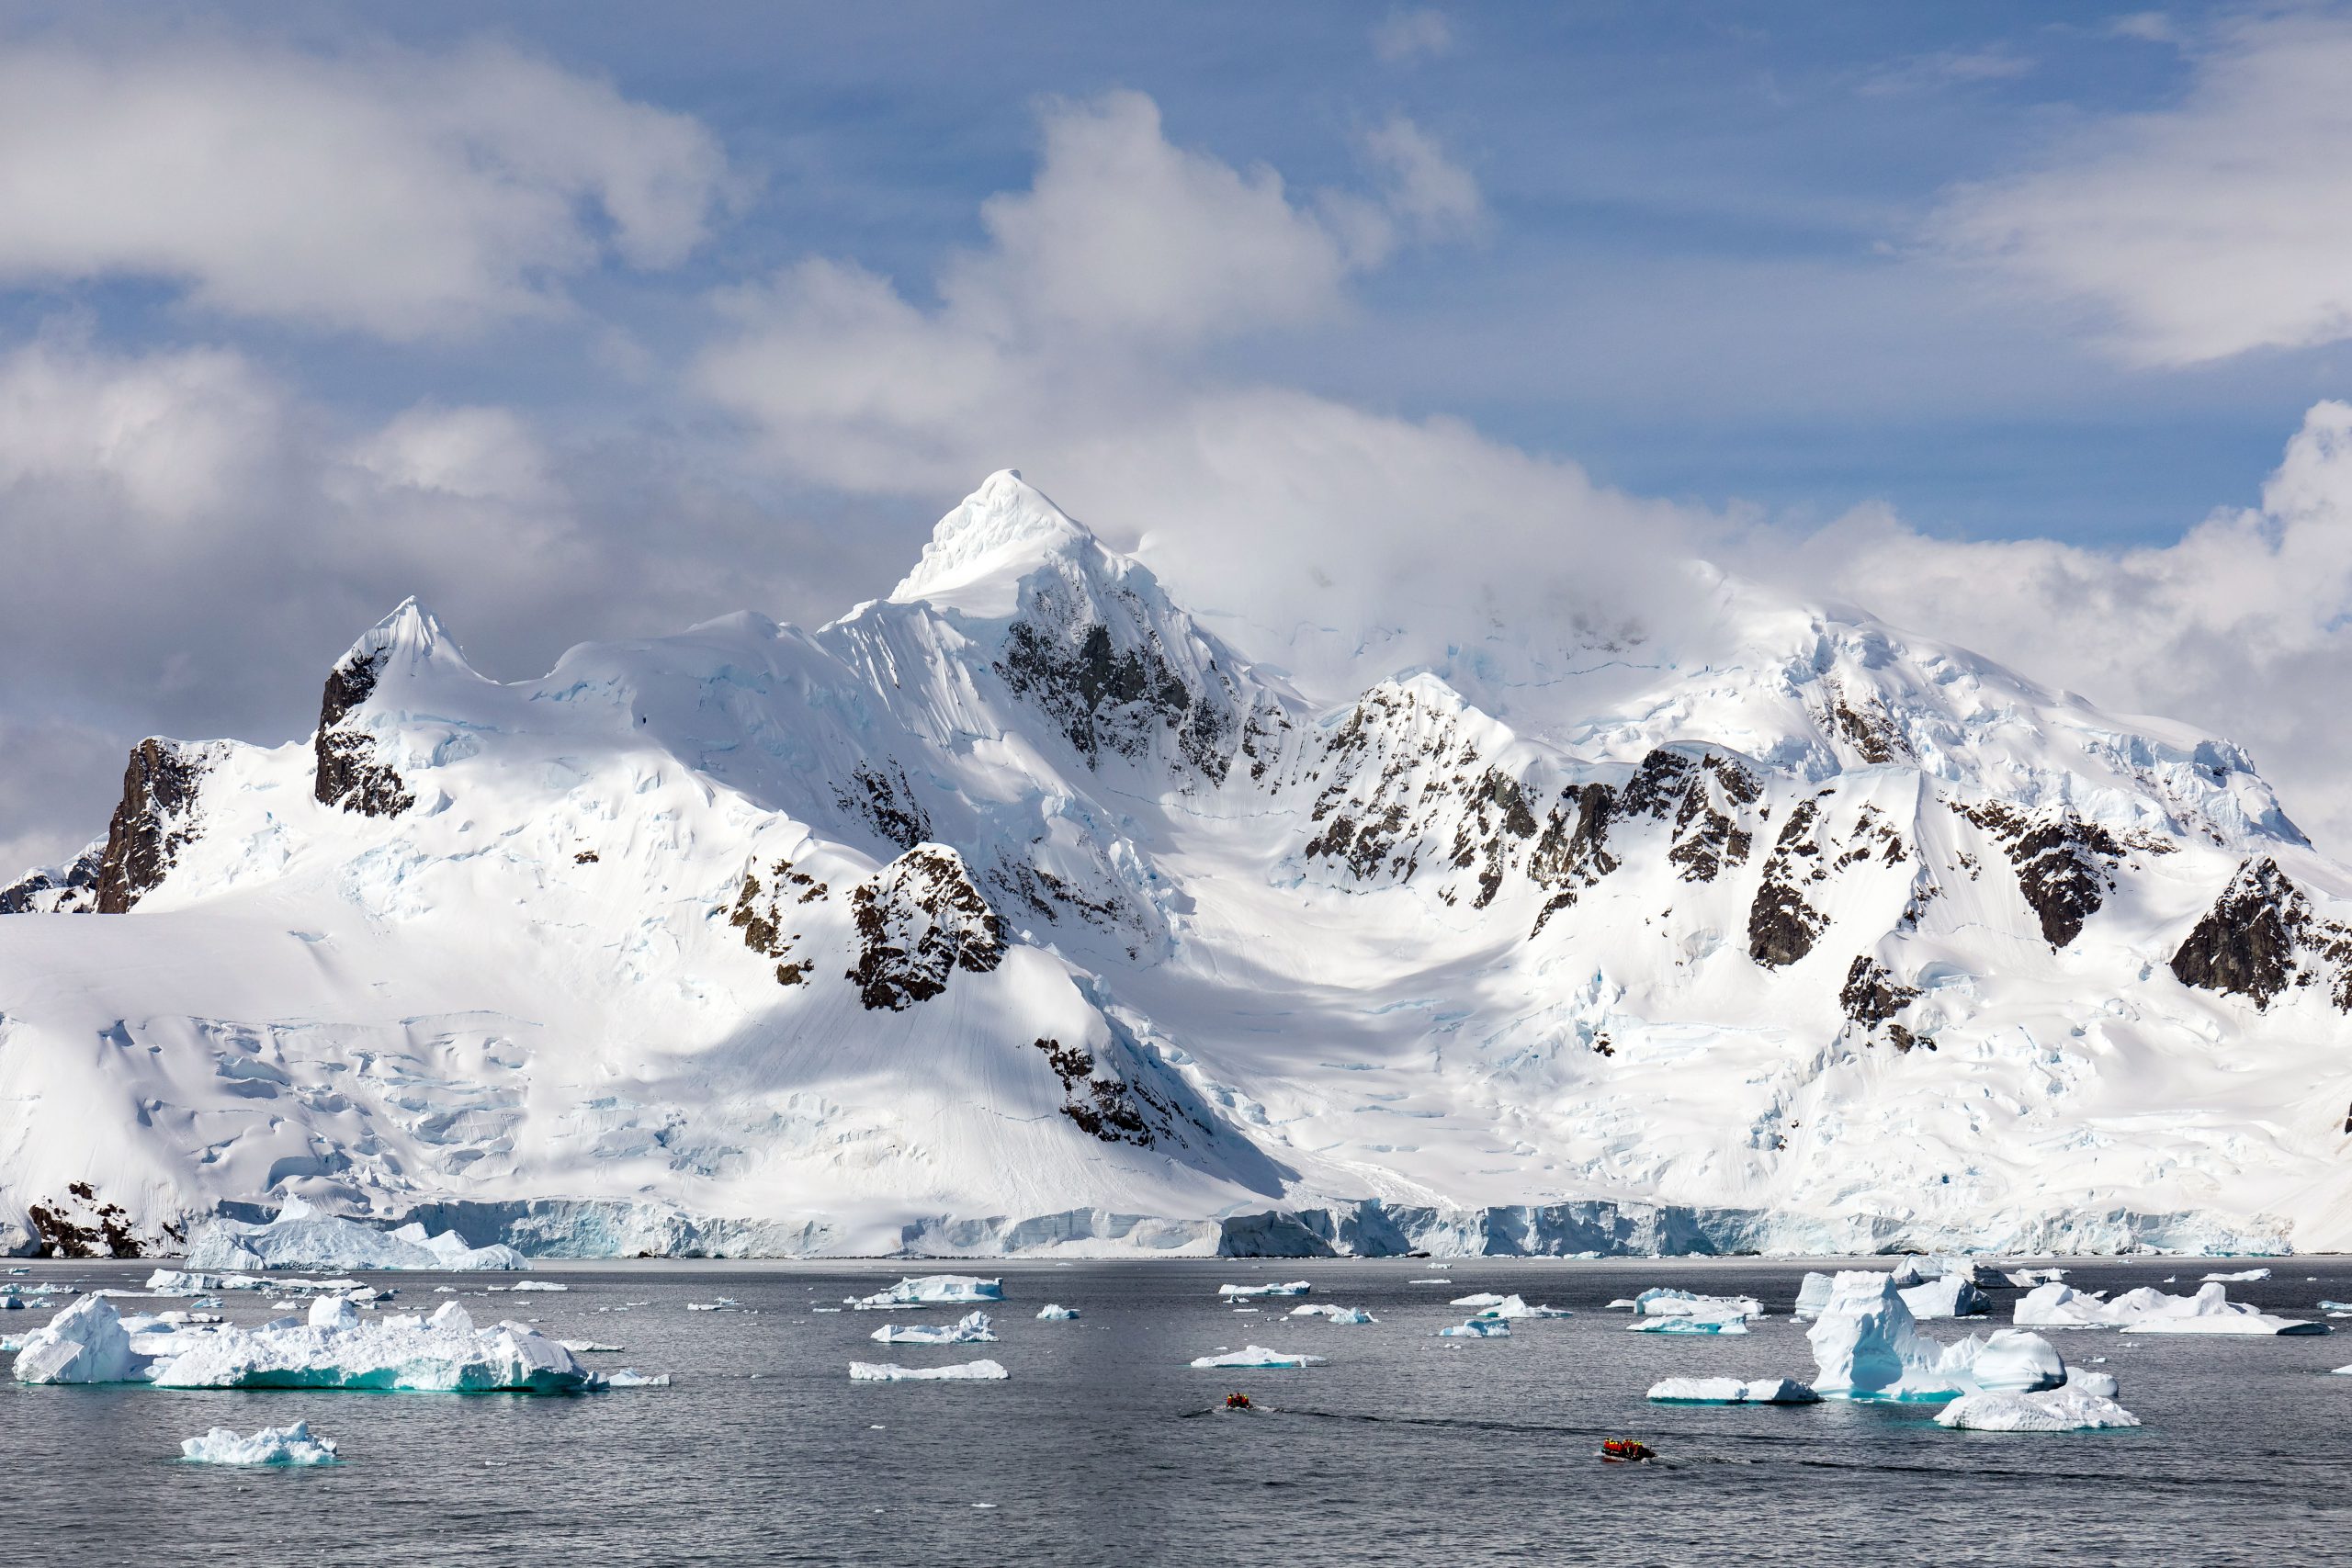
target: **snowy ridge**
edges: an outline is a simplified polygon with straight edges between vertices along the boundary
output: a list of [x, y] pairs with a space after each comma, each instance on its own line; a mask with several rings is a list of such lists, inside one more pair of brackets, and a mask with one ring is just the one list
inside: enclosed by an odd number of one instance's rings
[[1706, 646], [1644, 648], [1645, 667], [1515, 682], [1508, 646], [1463, 650], [1512, 710], [1488, 714], [1434, 670], [1367, 670], [1355, 690], [1306, 694], [1196, 622], [1159, 583], [1007, 469], [949, 514], [896, 591], [812, 633], [743, 613], [662, 638], [577, 647], [538, 681], [489, 682], [412, 600], [331, 667], [313, 734], [289, 746], [144, 741], [89, 876], [57, 868], [0, 894], [0, 1242], [64, 1253], [175, 1252], [198, 1219], [258, 1219], [289, 1202], [538, 1254], [1478, 1251], [2313, 1249], [2352, 1245], [2342, 1158], [2352, 1072], [2331, 1048], [2352, 1005], [2352, 876], [2307, 844], [2237, 749], [2158, 720], [2116, 718], [1964, 652], [1694, 570]]

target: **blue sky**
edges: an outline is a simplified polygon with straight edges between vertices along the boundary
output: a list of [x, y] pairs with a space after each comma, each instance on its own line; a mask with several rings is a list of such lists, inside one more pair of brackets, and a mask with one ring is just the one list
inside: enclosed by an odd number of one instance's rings
[[[2352, 59], [2352, 15], [2328, 5], [2175, 8], [1921, 4], [596, 6], [0, 6], [0, 73], [20, 73], [1, 128], [0, 537], [24, 566], [0, 604], [0, 851], [51, 852], [97, 824], [122, 748], [145, 731], [298, 736], [319, 667], [383, 605], [414, 588], [436, 599], [486, 669], [522, 677], [581, 637], [660, 630], [744, 604], [813, 620], [889, 586], [938, 514], [989, 467], [1017, 465], [1123, 542], [1148, 533], [1173, 565], [1215, 557], [1219, 524], [1278, 491], [1306, 497], [1258, 519], [1292, 554], [1447, 528], [1495, 573], [1521, 548], [1622, 565], [1632, 536], [1868, 601], [2113, 702], [2237, 728], [2316, 774], [2335, 755], [2298, 741], [2290, 705], [2247, 717], [2245, 682], [2343, 673], [2336, 561], [2294, 561], [2261, 489], [2313, 406], [2351, 392], [2352, 232], [2307, 218], [2346, 204], [2352, 141], [2329, 68]], [[2216, 604], [2177, 545], [2218, 509], [2242, 509], [2281, 574], [2327, 583], [2260, 671], [2241, 658], [2263, 594]], [[2026, 597], [2011, 618], [1908, 592], [1999, 564], [2042, 582], [2097, 581], [2118, 599], [2089, 629]], [[1295, 468], [1333, 451], [1379, 454], [1390, 508]]]

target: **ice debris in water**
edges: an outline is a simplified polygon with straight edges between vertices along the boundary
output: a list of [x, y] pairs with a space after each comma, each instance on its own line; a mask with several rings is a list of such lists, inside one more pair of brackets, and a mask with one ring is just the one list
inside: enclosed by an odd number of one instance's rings
[[1078, 1319], [1080, 1314], [1079, 1310], [1048, 1303], [1035, 1315], [1037, 1319], [1050, 1321], [1066, 1321]]
[[1512, 1320], [1566, 1317], [1573, 1314], [1570, 1311], [1545, 1305], [1530, 1305], [1518, 1293], [1491, 1300], [1473, 1315], [1478, 1319], [1502, 1319]]
[[551, 1281], [531, 1280], [514, 1282], [509, 1289], [514, 1292], [563, 1292], [568, 1291], [568, 1285]]
[[868, 1337], [873, 1340], [885, 1343], [950, 1344], [974, 1342], [994, 1342], [997, 1338], [990, 1328], [990, 1320], [986, 1313], [974, 1311], [954, 1324], [947, 1325], [891, 1325], [876, 1329]]
[[1719, 1297], [1703, 1295], [1677, 1289], [1657, 1288], [1647, 1291], [1633, 1299], [1635, 1311], [1646, 1316], [1715, 1317], [1758, 1317], [1764, 1314], [1760, 1303], [1752, 1297]]
[[624, 1368], [609, 1374], [603, 1379], [604, 1386], [616, 1389], [633, 1388], [665, 1388], [671, 1386], [671, 1376], [667, 1373], [648, 1376], [637, 1372], [632, 1369]]
[[623, 1353], [625, 1347], [601, 1343], [589, 1339], [567, 1339], [560, 1341], [566, 1349], [577, 1354], [602, 1353]]
[[1305, 1304], [1293, 1309], [1289, 1315], [1295, 1317], [1320, 1317], [1334, 1325], [1351, 1325], [1369, 1324], [1377, 1321], [1365, 1310], [1328, 1304]]
[[1226, 1284], [1219, 1286], [1218, 1296], [1223, 1299], [1250, 1299], [1268, 1297], [1303, 1296], [1310, 1292], [1311, 1282], [1301, 1280], [1297, 1281], [1250, 1286]]
[[2069, 1387], [2041, 1393], [1981, 1393], [1966, 1394], [1946, 1406], [1936, 1417], [1938, 1424], [1949, 1428], [2007, 1432], [2049, 1432], [2142, 1426], [2141, 1419], [2110, 1399]]
[[851, 1362], [848, 1375], [854, 1381], [897, 1382], [901, 1381], [1001, 1381], [1008, 1379], [1010, 1374], [1001, 1364], [992, 1359], [982, 1359], [970, 1362], [933, 1368], [909, 1368], [891, 1363]]
[[1505, 1299], [1502, 1295], [1491, 1292], [1481, 1292], [1453, 1300], [1449, 1304], [1459, 1307], [1486, 1307], [1498, 1304]]
[[1461, 1338], [1467, 1337], [1510, 1337], [1510, 1330], [1507, 1324], [1498, 1319], [1474, 1317], [1459, 1325], [1451, 1325], [1437, 1331], [1438, 1337]]
[[2201, 1277], [2202, 1282], [2252, 1282], [2269, 1279], [2274, 1271], [2267, 1266], [2233, 1272], [2211, 1272]]
[[335, 1462], [336, 1444], [331, 1439], [311, 1435], [306, 1422], [298, 1422], [284, 1427], [266, 1427], [246, 1438], [231, 1428], [216, 1427], [203, 1437], [185, 1439], [181, 1445], [182, 1457], [188, 1461], [232, 1465], [317, 1465]]
[[1808, 1385], [1787, 1378], [1768, 1378], [1750, 1381], [1719, 1377], [1715, 1378], [1669, 1378], [1651, 1386], [1646, 1396], [1652, 1401], [1666, 1403], [1746, 1404], [1801, 1404], [1819, 1402], [1819, 1395]]
[[2311, 1335], [2329, 1332], [2326, 1324], [2267, 1315], [2248, 1303], [2230, 1302], [2222, 1283], [2205, 1283], [2194, 1297], [2175, 1296], [2143, 1286], [2108, 1301], [2096, 1292], [2084, 1292], [2053, 1281], [2035, 1288], [2014, 1306], [2013, 1321], [2020, 1325], [2074, 1327], [2110, 1326], [2141, 1333], [2245, 1335]]
[[1707, 1317], [1673, 1316], [1644, 1318], [1628, 1326], [1634, 1332], [1674, 1336], [1744, 1336], [1750, 1332], [1744, 1317]]
[[1283, 1352], [1260, 1346], [1249, 1345], [1239, 1351], [1197, 1358], [1189, 1364], [1195, 1369], [1229, 1369], [1293, 1370], [1327, 1363], [1327, 1357]]
[[362, 1269], [420, 1270], [509, 1270], [528, 1267], [526, 1258], [513, 1248], [499, 1244], [475, 1249], [454, 1233], [428, 1234], [423, 1224], [413, 1223], [388, 1232], [340, 1217], [322, 1214], [301, 1200], [288, 1200], [271, 1222], [257, 1224], [222, 1219], [209, 1222], [191, 1234], [185, 1262], [189, 1270], [247, 1270], [275, 1268]]
[[964, 1304], [1003, 1300], [1001, 1279], [944, 1274], [906, 1278], [890, 1287], [867, 1298], [845, 1298], [844, 1304], [862, 1310], [886, 1310], [932, 1304]]
[[186, 1388], [323, 1388], [455, 1392], [571, 1393], [593, 1390], [605, 1384], [559, 1343], [512, 1321], [479, 1331], [456, 1302], [445, 1303], [428, 1319], [399, 1314], [362, 1320], [349, 1301], [333, 1297], [313, 1303], [307, 1322], [286, 1317], [252, 1328], [218, 1325], [130, 1337], [108, 1302], [85, 1296], [32, 1336], [16, 1362], [15, 1376], [25, 1382], [135, 1382]]

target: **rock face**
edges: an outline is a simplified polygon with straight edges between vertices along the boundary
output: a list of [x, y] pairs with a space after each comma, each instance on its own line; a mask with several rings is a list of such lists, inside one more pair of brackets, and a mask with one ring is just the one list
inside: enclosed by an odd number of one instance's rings
[[196, 811], [198, 787], [206, 768], [201, 753], [167, 739], [151, 737], [133, 749], [126, 770], [122, 796], [113, 815], [96, 877], [96, 910], [101, 913], [124, 913], [162, 882], [184, 848], [202, 831]]
[[2269, 857], [2247, 860], [2173, 956], [2170, 969], [2184, 984], [2208, 990], [2245, 996], [2264, 1010], [2292, 987], [2323, 986], [2338, 1010], [2352, 1012], [2352, 927], [2316, 917], [2304, 895]]
[[902, 1010], [944, 993], [954, 972], [990, 973], [1002, 962], [1006, 949], [1000, 920], [968, 876], [961, 855], [946, 845], [923, 844], [907, 852], [852, 892], [851, 900], [858, 943], [855, 964], [847, 975], [869, 1010]]
[[388, 654], [382, 649], [366, 651], [356, 649], [333, 669], [326, 679], [313, 746], [316, 761], [312, 794], [320, 803], [367, 816], [395, 816], [416, 804], [394, 769], [378, 759], [375, 738], [361, 730], [343, 727], [343, 721], [368, 700], [374, 692]]
[[104, 841], [91, 846], [67, 866], [33, 871], [12, 885], [0, 888], [0, 915], [28, 913], [85, 913], [96, 910], [98, 884], [104, 859]]

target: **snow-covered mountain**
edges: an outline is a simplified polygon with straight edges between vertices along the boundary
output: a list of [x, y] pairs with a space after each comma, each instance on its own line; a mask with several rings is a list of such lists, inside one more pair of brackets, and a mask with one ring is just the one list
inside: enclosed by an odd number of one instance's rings
[[490, 682], [413, 601], [366, 633], [327, 674], [316, 734], [299, 745], [141, 741], [105, 840], [1, 893], [0, 1242], [64, 1250], [169, 1251], [193, 1219], [263, 1212], [288, 1199], [560, 1253], [1087, 1249], [1395, 1250], [2333, 1248], [2352, 1245], [2344, 1150], [2352, 1129], [2352, 875], [2308, 845], [2237, 749], [2167, 724], [2111, 716], [1959, 650], [1690, 570], [1706, 654], [1595, 643], [1497, 717], [1433, 671], [1368, 670], [1362, 692], [1307, 693], [1204, 627], [1155, 579], [1004, 471], [951, 513], [896, 591], [812, 633], [743, 613], [657, 640], [579, 646], [539, 681]]

